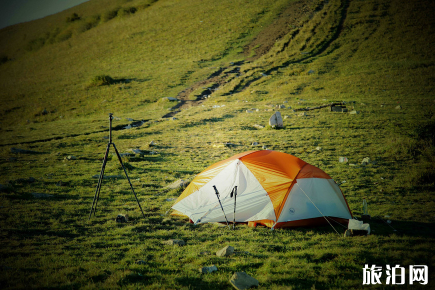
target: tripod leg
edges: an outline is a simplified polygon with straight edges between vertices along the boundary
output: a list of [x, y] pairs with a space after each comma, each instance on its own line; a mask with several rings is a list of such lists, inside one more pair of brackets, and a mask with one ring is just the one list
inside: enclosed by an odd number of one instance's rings
[[120, 156], [118, 151], [114, 143], [112, 143], [114, 147], [116, 153], [118, 157], [120, 163], [122, 167], [130, 185], [132, 191], [135, 197], [141, 211], [144, 218], [145, 218], [145, 216], [139, 201], [136, 194], [134, 190], [131, 182], [129, 178], [126, 170], [122, 162], [121, 156]]
[[[110, 146], [110, 142], [107, 146], [107, 147], [103, 161], [98, 183], [94, 197], [90, 213], [89, 218], [90, 219], [92, 215], [92, 213], [93, 211], [95, 216], [95, 214], [96, 208], [99, 196], [100, 191], [105, 168], [107, 162]], [[95, 209], [94, 207], [95, 205]]]

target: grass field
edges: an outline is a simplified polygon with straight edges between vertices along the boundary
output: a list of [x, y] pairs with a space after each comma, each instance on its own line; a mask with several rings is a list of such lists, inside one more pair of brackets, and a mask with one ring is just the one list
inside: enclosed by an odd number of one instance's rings
[[[53, 16], [0, 30], [0, 214], [1, 218], [0, 283], [3, 289], [149, 288], [154, 289], [232, 289], [229, 280], [234, 272], [243, 271], [256, 278], [263, 289], [328, 289], [395, 288], [385, 282], [385, 265], [429, 265], [429, 285], [401, 285], [405, 289], [431, 289], [434, 282], [435, 170], [435, 42], [434, 3], [430, 1], [371, 0], [361, 1], [252, 1], [140, 0], [122, 1], [92, 0]], [[192, 225], [182, 218], [171, 216], [169, 209], [182, 190], [165, 188], [177, 179], [190, 180], [211, 164], [245, 151], [262, 149], [263, 145], [269, 149], [292, 154], [328, 173], [340, 186], [355, 217], [360, 218], [362, 199], [367, 198], [373, 235], [343, 238], [344, 227], [321, 227], [271, 230], [264, 227], [251, 228], [241, 224], [233, 232], [218, 224]], [[88, 220], [102, 161], [108, 143], [108, 112], [115, 113], [113, 139], [120, 153], [129, 153], [123, 160], [145, 214], [143, 218], [126, 178], [104, 178], [96, 215]], [[383, 266], [382, 286], [362, 286], [364, 264]], [[344, 101], [348, 109], [358, 114], [329, 112], [328, 108], [304, 112], [293, 110]], [[268, 120], [280, 104], [285, 128], [277, 130], [268, 127]], [[122, 176], [123, 172], [112, 149], [105, 175]], [[215, 252], [228, 244], [237, 252], [229, 257], [216, 257]], [[187, 245], [180, 247], [160, 244], [167, 239], [183, 239]], [[215, 264], [218, 272], [202, 275], [197, 269]], [[129, 214], [130, 222], [121, 224], [114, 222], [117, 214]], [[132, 120], [145, 122], [140, 126], [126, 129]], [[145, 155], [134, 154], [132, 149], [144, 149]], [[372, 162], [366, 166], [360, 164], [367, 156]], [[339, 163], [339, 157], [348, 157], [349, 163]], [[179, 102], [167, 101], [166, 97], [179, 97]], [[204, 93], [211, 97], [198, 100]], [[235, 146], [222, 146], [226, 141]]]

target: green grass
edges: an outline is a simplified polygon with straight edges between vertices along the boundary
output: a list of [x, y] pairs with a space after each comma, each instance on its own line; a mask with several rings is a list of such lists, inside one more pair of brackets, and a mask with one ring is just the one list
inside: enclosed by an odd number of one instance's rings
[[[433, 4], [426, 1], [311, 1], [287, 35], [278, 40], [267, 54], [238, 65], [230, 64], [244, 59], [243, 48], [278, 17], [292, 1], [207, 1], [113, 1], [93, 0], [47, 18], [1, 30], [0, 98], [2, 102], [0, 113], [0, 183], [8, 187], [0, 193], [0, 214], [2, 218], [0, 280], [5, 289], [28, 288], [72, 288], [232, 289], [228, 281], [235, 271], [244, 271], [257, 279], [263, 289], [361, 289], [363, 265], [429, 265], [429, 286], [433, 283], [434, 203], [434, 129], [435, 125]], [[194, 226], [167, 213], [173, 202], [165, 200], [179, 196], [183, 190], [166, 190], [166, 186], [179, 179], [190, 180], [209, 165], [244, 151], [258, 149], [262, 147], [292, 154], [326, 171], [341, 187], [354, 215], [360, 217], [362, 198], [368, 199], [372, 236], [344, 238], [329, 227], [268, 230], [239, 225], [234, 232], [215, 224]], [[133, 147], [157, 153], [122, 157], [145, 214], [143, 218], [126, 179], [104, 179], [96, 216], [87, 221], [98, 180], [91, 176], [99, 173], [107, 144], [109, 111], [115, 114], [113, 140], [120, 153], [132, 153]], [[184, 108], [171, 120], [161, 118], [176, 103], [163, 101], [163, 97], [173, 97], [221, 70], [220, 79], [206, 85], [221, 85], [201, 106]], [[253, 124], [268, 125], [272, 105], [284, 104], [285, 128], [280, 130], [256, 129]], [[309, 111], [303, 117], [292, 109], [316, 106], [345, 100], [350, 111], [357, 110], [361, 114], [331, 113], [327, 108]], [[112, 147], [105, 175], [124, 175]], [[225, 245], [233, 245], [237, 254], [227, 258], [218, 258], [214, 253]], [[185, 247], [163, 246], [161, 240], [185, 239]], [[198, 267], [217, 265], [218, 271], [206, 275], [198, 273]], [[118, 213], [128, 214], [132, 220], [126, 224], [115, 224]], [[127, 118], [146, 121], [141, 127], [124, 129], [130, 122]], [[13, 154], [11, 147], [37, 151], [42, 154]], [[201, 85], [187, 97], [194, 100], [203, 90]], [[32, 196], [34, 192], [50, 194], [51, 198], [39, 199]], [[116, 9], [117, 16], [105, 21], [106, 14]], [[339, 156], [349, 157], [349, 164], [338, 163]], [[360, 164], [366, 156], [374, 162], [366, 166]], [[97, 76], [109, 76], [112, 81], [96, 80]], [[81, 19], [66, 22], [75, 12]], [[236, 144], [232, 147], [215, 146], [225, 142]], [[240, 74], [230, 73], [234, 66], [240, 67]], [[27, 46], [33, 39], [43, 39], [34, 43], [31, 50]], [[76, 160], [64, 159], [70, 155], [77, 156]], [[144, 265], [135, 264], [137, 260], [147, 261]], [[390, 228], [384, 219], [392, 220]], [[345, 230], [335, 226], [341, 235]]]

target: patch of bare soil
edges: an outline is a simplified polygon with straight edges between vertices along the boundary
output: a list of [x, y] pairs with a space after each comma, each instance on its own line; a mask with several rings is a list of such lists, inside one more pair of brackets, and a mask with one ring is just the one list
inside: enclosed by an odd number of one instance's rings
[[313, 8], [318, 1], [314, 0], [300, 0], [302, 1], [291, 2], [287, 8], [280, 14], [278, 18], [267, 27], [259, 33], [257, 37], [249, 44], [244, 49], [244, 54], [247, 60], [250, 61], [257, 59], [268, 52], [270, 50], [277, 40], [289, 33], [294, 28], [300, 26], [301, 19], [302, 20], [313, 13]]

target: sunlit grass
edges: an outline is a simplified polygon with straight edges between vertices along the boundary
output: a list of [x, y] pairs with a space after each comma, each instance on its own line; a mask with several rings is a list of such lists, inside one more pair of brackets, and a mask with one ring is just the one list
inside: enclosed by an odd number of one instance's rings
[[[289, 34], [278, 40], [269, 52], [255, 60], [240, 64], [240, 74], [222, 73], [221, 85], [202, 105], [181, 109], [174, 120], [161, 118], [176, 104], [161, 98], [175, 97], [185, 89], [219, 71], [232, 71], [235, 62], [243, 60], [242, 49], [289, 4], [285, 1], [178, 1], [110, 1], [94, 0], [36, 23], [9, 28], [16, 37], [4, 30], [0, 36], [12, 40], [2, 47], [7, 58], [0, 66], [1, 131], [0, 146], [0, 184], [7, 186], [0, 195], [0, 212], [3, 217], [0, 282], [7, 288], [83, 288], [232, 289], [228, 281], [234, 272], [243, 271], [256, 278], [265, 289], [322, 289], [361, 288], [363, 264], [387, 265], [433, 265], [434, 185], [434, 66], [431, 4], [424, 1], [314, 1]], [[209, 165], [245, 151], [260, 149], [264, 147], [292, 154], [324, 170], [340, 185], [354, 215], [360, 217], [362, 198], [368, 199], [372, 236], [343, 239], [330, 227], [275, 230], [238, 225], [235, 232], [216, 224], [194, 226], [185, 219], [167, 215], [175, 198], [181, 194], [182, 189], [167, 190], [166, 186], [179, 179], [190, 180]], [[143, 218], [126, 178], [104, 179], [96, 215], [88, 220], [97, 181], [108, 140], [108, 112], [115, 113], [113, 139], [120, 153], [132, 153], [122, 158], [145, 214]], [[307, 112], [303, 117], [295, 109], [342, 101], [360, 114], [332, 113], [327, 108]], [[46, 40], [55, 39], [70, 28], [73, 34], [64, 41], [48, 41], [36, 50], [26, 51], [25, 46], [33, 39], [49, 36]], [[276, 130], [266, 127], [277, 105], [283, 105], [284, 129]], [[105, 175], [124, 175], [112, 147]], [[235, 247], [236, 255], [226, 258], [218, 258], [214, 253], [227, 244]], [[187, 246], [173, 247], [160, 244], [165, 239], [184, 239]], [[198, 267], [215, 264], [219, 270], [209, 275], [199, 274]], [[102, 85], [89, 85], [96, 76], [109, 76], [113, 80]], [[12, 147], [36, 151], [42, 154], [13, 154]], [[130, 223], [116, 224], [117, 214], [129, 214]], [[131, 121], [145, 120], [142, 126], [124, 129]], [[132, 149], [142, 149], [155, 154], [133, 155]], [[205, 90], [200, 86], [188, 98], [193, 100]], [[82, 20], [66, 22], [75, 11]], [[31, 193], [50, 194], [48, 198], [36, 199]], [[364, 167], [360, 162], [367, 156], [374, 162]], [[118, 12], [129, 7], [138, 9], [134, 13]], [[347, 164], [337, 162], [340, 156], [348, 157]], [[94, 24], [88, 30], [81, 26], [92, 20]], [[231, 147], [221, 146], [225, 141], [236, 145]], [[116, 9], [116, 17], [105, 17]], [[264, 129], [255, 129], [254, 124], [264, 125]], [[337, 225], [340, 235], [345, 230]]]

